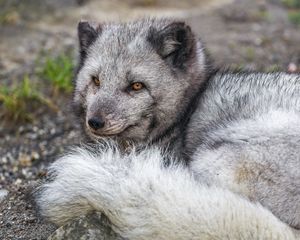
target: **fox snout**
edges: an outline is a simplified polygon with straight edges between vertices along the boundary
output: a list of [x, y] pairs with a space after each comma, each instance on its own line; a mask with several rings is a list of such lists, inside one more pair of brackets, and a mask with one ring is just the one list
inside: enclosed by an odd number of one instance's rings
[[92, 117], [94, 118], [90, 118], [88, 121], [88, 126], [93, 130], [97, 130], [103, 128], [105, 125], [105, 120], [101, 117]]
[[88, 129], [93, 135], [104, 136], [111, 135], [115, 135], [121, 132], [125, 129], [125, 121], [116, 117], [116, 116], [110, 114], [106, 116], [105, 116], [97, 114], [87, 117], [86, 121], [86, 125]]

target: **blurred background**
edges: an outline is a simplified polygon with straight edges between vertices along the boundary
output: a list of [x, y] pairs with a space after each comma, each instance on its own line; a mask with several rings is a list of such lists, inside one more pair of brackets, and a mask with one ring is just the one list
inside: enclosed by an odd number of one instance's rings
[[74, 66], [76, 65], [77, 47], [76, 27], [80, 19], [103, 22], [110, 21], [127, 21], [146, 16], [171, 17], [186, 20], [205, 43], [208, 50], [217, 65], [227, 69], [271, 72], [275, 71], [300, 72], [300, 0], [148, 0], [0, 0], [0, 239], [46, 239], [55, 228], [51, 225], [43, 222], [36, 216], [29, 192], [46, 174], [46, 167], [51, 162], [69, 146], [78, 143], [82, 140], [79, 127], [70, 107], [72, 95], [72, 82]]

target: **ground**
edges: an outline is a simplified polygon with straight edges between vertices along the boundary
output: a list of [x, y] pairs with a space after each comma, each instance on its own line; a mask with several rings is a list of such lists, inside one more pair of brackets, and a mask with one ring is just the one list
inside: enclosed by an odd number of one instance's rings
[[295, 72], [300, 71], [300, 27], [296, 17], [300, 10], [286, 1], [276, 0], [237, 1], [225, 0], [193, 0], [185, 1], [139, 0], [113, 1], [105, 0], [101, 1], [91, 0], [50, 0], [44, 1], [43, 5], [37, 5], [36, 1], [30, 0], [23, 1], [17, 0], [0, 0], [0, 88], [4, 86], [11, 87], [21, 82], [24, 76], [28, 76], [31, 82], [38, 85], [47, 104], [33, 104], [26, 108], [31, 118], [21, 119], [11, 118], [0, 98], [0, 239], [45, 239], [55, 230], [54, 226], [42, 220], [36, 213], [32, 196], [32, 191], [47, 173], [46, 168], [58, 155], [66, 151], [71, 145], [80, 143], [83, 139], [80, 132], [80, 128], [72, 112], [71, 101], [72, 94], [67, 91], [53, 88], [52, 83], [46, 80], [47, 74], [38, 74], [40, 67], [45, 65], [45, 58], [58, 56], [62, 53], [68, 53], [76, 59], [76, 24], [81, 19], [92, 19], [97, 21], [126, 20], [143, 16], [171, 16], [186, 20], [206, 44], [210, 54], [218, 66], [235, 70], [268, 71], [286, 71]]

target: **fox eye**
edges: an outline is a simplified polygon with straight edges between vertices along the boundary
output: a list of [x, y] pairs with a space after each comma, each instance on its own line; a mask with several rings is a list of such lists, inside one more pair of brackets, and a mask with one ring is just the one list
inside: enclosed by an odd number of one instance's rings
[[98, 77], [94, 76], [92, 76], [92, 80], [93, 82], [96, 86], [100, 86], [100, 81]]
[[144, 87], [143, 83], [139, 82], [134, 82], [136, 83], [132, 83], [131, 86], [131, 90], [136, 91], [138, 91], [144, 88]]

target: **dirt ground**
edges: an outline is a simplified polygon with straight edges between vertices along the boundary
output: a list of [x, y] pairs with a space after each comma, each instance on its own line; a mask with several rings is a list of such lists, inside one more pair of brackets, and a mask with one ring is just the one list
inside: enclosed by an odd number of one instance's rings
[[[224, 0], [191, 0], [187, 1], [133, 0], [120, 1], [114, 0], [105, 0], [101, 1], [91, 0], [49, 0], [43, 1], [43, 5], [38, 5], [36, 1], [0, 0], [0, 21], [4, 19], [0, 25], [0, 84], [8, 85], [18, 81], [25, 74], [29, 74], [35, 81], [39, 81], [38, 76], [32, 76], [40, 54], [46, 52], [54, 55], [67, 49], [76, 49], [77, 44], [76, 33], [77, 22], [81, 19], [92, 19], [97, 21], [124, 20], [145, 16], [159, 16], [180, 18], [186, 20], [205, 43], [212, 57], [218, 66], [235, 70], [266, 71], [300, 71], [300, 27], [289, 21], [287, 8], [278, 0], [242, 0], [238, 1]], [[60, 154], [66, 151], [69, 146], [84, 141], [80, 133], [80, 128], [70, 108], [71, 94], [63, 96], [58, 96], [55, 101], [59, 108], [57, 112], [44, 108], [31, 109], [36, 117], [29, 123], [8, 122], [3, 118], [0, 122], [0, 239], [45, 239], [55, 230], [54, 226], [42, 220], [36, 213], [31, 193], [38, 183], [46, 174], [46, 167]], [[0, 115], [2, 110], [0, 102]]]

